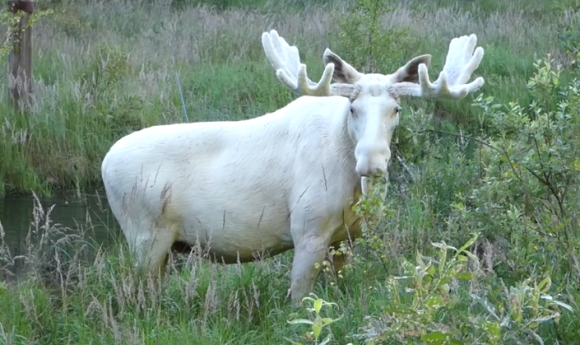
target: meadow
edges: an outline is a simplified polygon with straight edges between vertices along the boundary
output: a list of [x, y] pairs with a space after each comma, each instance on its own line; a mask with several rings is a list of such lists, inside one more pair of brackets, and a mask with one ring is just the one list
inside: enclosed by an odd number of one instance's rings
[[[380, 200], [375, 193], [355, 206], [362, 215], [384, 202], [386, 206], [383, 217], [365, 222], [365, 234], [351, 254], [353, 263], [338, 275], [324, 270], [310, 305], [292, 309], [286, 296], [292, 252], [252, 264], [224, 266], [211, 264], [193, 256], [172, 258], [172, 274], [160, 283], [134, 278], [123, 238], [119, 234], [116, 246], [104, 247], [84, 235], [91, 223], [70, 230], [50, 221], [50, 211], [38, 206], [33, 214], [27, 253], [16, 259], [0, 240], [0, 344], [146, 344], [169, 343], [206, 344], [321, 344], [326, 336], [330, 344], [574, 344], [580, 335], [580, 246], [579, 181], [580, 81], [578, 72], [580, 53], [580, 4], [574, 0], [544, 1], [457, 0], [343, 1], [123, 1], [39, 1], [39, 8], [53, 10], [34, 25], [34, 102], [27, 110], [14, 110], [7, 101], [6, 79], [0, 85], [0, 195], [25, 194], [47, 195], [60, 190], [100, 188], [100, 162], [114, 140], [141, 128], [164, 123], [245, 119], [276, 110], [296, 97], [280, 84], [264, 56], [259, 38], [263, 31], [275, 29], [299, 50], [313, 80], [322, 73], [322, 53], [327, 46], [361, 71], [392, 72], [416, 54], [432, 53], [431, 79], [442, 67], [450, 38], [475, 32], [486, 56], [475, 74], [487, 80], [481, 91], [460, 101], [406, 101], [395, 137], [387, 200]], [[24, 268], [17, 280], [9, 274], [16, 262]], [[184, 111], [178, 86], [183, 90]]]

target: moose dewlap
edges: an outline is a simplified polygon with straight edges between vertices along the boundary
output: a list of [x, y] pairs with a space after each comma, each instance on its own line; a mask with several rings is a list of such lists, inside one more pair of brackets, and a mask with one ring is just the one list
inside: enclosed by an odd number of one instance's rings
[[[175, 242], [204, 250], [214, 260], [226, 263], [246, 262], [294, 249], [290, 292], [294, 305], [311, 291], [319, 271], [317, 264], [323, 261], [330, 247], [361, 235], [359, 222], [350, 207], [367, 188], [368, 178], [386, 172], [391, 157], [390, 142], [399, 120], [399, 100], [403, 97], [443, 97], [460, 99], [484, 85], [482, 77], [468, 83], [473, 72], [481, 62], [484, 52], [481, 47], [476, 48], [476, 35], [464, 36], [451, 40], [445, 65], [437, 80], [430, 82], [427, 69], [432, 57], [425, 54], [414, 58], [392, 74], [362, 74], [327, 48], [323, 55], [325, 69], [319, 82], [315, 83], [308, 78], [305, 65], [300, 63], [298, 50], [272, 30], [261, 35], [264, 51], [278, 78], [284, 85], [301, 96], [282, 108], [260, 117], [241, 121], [207, 122], [154, 126], [127, 135], [114, 144], [103, 160], [102, 175], [109, 203], [133, 254], [138, 269], [145, 273], [162, 274], [169, 250]], [[345, 263], [343, 256], [332, 259], [336, 271]]]

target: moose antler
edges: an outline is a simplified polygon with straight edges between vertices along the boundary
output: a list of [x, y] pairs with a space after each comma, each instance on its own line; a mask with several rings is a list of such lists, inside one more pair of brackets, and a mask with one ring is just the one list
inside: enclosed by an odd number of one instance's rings
[[296, 46], [290, 46], [285, 39], [279, 36], [276, 30], [262, 33], [262, 44], [266, 55], [271, 65], [275, 70], [278, 78], [284, 85], [296, 93], [300, 95], [325, 96], [335, 94], [334, 89], [336, 88], [331, 88], [331, 82], [334, 71], [334, 65], [331, 63], [327, 64], [319, 82], [315, 83], [308, 78], [306, 65], [301, 63], [298, 50]]
[[436, 97], [459, 98], [463, 98], [468, 94], [476, 91], [482, 87], [484, 83], [484, 79], [479, 77], [470, 83], [465, 84], [470, 78], [475, 69], [479, 66], [484, 54], [483, 48], [479, 47], [475, 48], [477, 41], [477, 36], [473, 34], [469, 36], [462, 36], [451, 40], [448, 53], [446, 59], [445, 65], [438, 78], [432, 84], [430, 81], [426, 64], [420, 64], [418, 70], [418, 84], [406, 82], [398, 83], [392, 86], [393, 91], [400, 96], [406, 96], [428, 98]]

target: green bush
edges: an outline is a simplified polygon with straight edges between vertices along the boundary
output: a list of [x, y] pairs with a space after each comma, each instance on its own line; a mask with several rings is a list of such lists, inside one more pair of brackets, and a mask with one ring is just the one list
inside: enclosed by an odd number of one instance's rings
[[[549, 59], [536, 62], [537, 71], [528, 85], [536, 100], [529, 106], [524, 108], [516, 102], [505, 105], [494, 103], [492, 99], [479, 98], [476, 104], [484, 109], [486, 115], [493, 119], [495, 134], [487, 140], [489, 144], [481, 153], [482, 176], [479, 185], [474, 188], [470, 196], [471, 206], [465, 208], [465, 220], [489, 236], [505, 243], [509, 247], [507, 264], [517, 273], [539, 270], [561, 277], [575, 285], [579, 283], [568, 274], [580, 274], [578, 262], [580, 240], [576, 234], [580, 219], [575, 211], [580, 200], [579, 180], [580, 162], [577, 157], [580, 149], [580, 142], [577, 134], [580, 129], [580, 120], [577, 115], [580, 110], [580, 94], [579, 83], [576, 78], [567, 84], [560, 84], [560, 69], [554, 70]], [[556, 106], [552, 107], [554, 94], [559, 98]]]
[[[568, 290], [579, 287], [580, 238], [577, 231], [580, 220], [576, 210], [580, 200], [579, 178], [580, 122], [580, 91], [578, 78], [566, 84], [560, 84], [560, 69], [553, 69], [549, 58], [535, 63], [536, 72], [527, 85], [536, 101], [524, 108], [516, 102], [499, 105], [490, 98], [479, 97], [475, 103], [492, 122], [492, 134], [477, 138], [460, 135], [454, 136], [477, 144], [476, 153], [467, 158], [461, 151], [466, 145], [457, 145], [455, 149], [435, 147], [429, 151], [439, 154], [451, 151], [456, 153], [436, 164], [428, 160], [414, 167], [420, 173], [414, 185], [403, 193], [430, 192], [421, 198], [429, 210], [436, 210], [437, 214], [431, 216], [449, 241], [464, 240], [467, 229], [477, 229], [481, 234], [480, 240], [473, 238], [458, 250], [443, 243], [433, 243], [440, 251], [436, 259], [418, 253], [414, 264], [402, 260], [403, 275], [397, 278], [389, 275], [385, 282], [390, 297], [382, 302], [384, 314], [372, 317], [362, 336], [369, 343], [464, 344], [517, 343], [523, 339], [540, 342], [550, 336], [541, 325], [547, 322], [558, 328], [574, 329], [579, 322], [572, 317], [567, 325], [556, 322], [564, 315], [570, 318], [573, 300]], [[367, 220], [363, 226], [363, 238], [357, 242], [361, 247], [355, 256], [355, 270], [369, 270], [368, 257], [381, 261], [386, 268], [392, 258], [385, 250], [392, 247], [392, 236], [384, 229], [395, 230], [401, 217], [393, 212], [405, 198], [394, 201], [381, 199], [381, 192], [387, 185], [386, 181], [378, 181], [376, 189], [357, 204], [356, 211]], [[367, 217], [381, 207], [386, 207], [382, 218]], [[444, 200], [450, 204], [445, 213], [438, 199]], [[446, 176], [436, 174], [447, 169], [453, 172]], [[451, 259], [446, 256], [449, 249], [455, 252]], [[415, 137], [424, 146], [425, 137]], [[567, 333], [566, 339], [573, 339], [575, 333]], [[403, 248], [402, 252], [407, 253], [414, 248]], [[455, 180], [455, 185], [446, 184]]]
[[338, 22], [339, 29], [336, 35], [337, 49], [342, 57], [362, 73], [392, 73], [409, 59], [408, 52], [413, 51], [415, 42], [409, 34], [408, 28], [393, 28], [389, 30], [384, 29], [382, 16], [394, 9], [395, 1], [365, 0], [357, 0], [348, 8], [347, 13]]
[[476, 242], [476, 236], [458, 249], [443, 243], [432, 243], [439, 251], [437, 258], [425, 257], [418, 253], [415, 262], [403, 261], [404, 276], [389, 277], [385, 283], [389, 292], [387, 299], [374, 302], [383, 310], [379, 315], [368, 317], [367, 325], [362, 328], [363, 333], [355, 336], [369, 344], [469, 344], [506, 344], [519, 343], [526, 338], [528, 343], [541, 338], [537, 333], [540, 324], [560, 317], [559, 306], [565, 311], [573, 311], [570, 306], [546, 294], [550, 289], [550, 278], [546, 277], [542, 281], [526, 280], [509, 287], [492, 286], [477, 274], [478, 259], [467, 249]]
[[109, 45], [105, 43], [97, 46], [95, 54], [85, 67], [85, 71], [82, 72], [80, 78], [81, 83], [86, 85], [92, 92], [103, 92], [112, 88], [114, 84], [121, 81], [129, 72], [127, 63], [128, 55], [119, 47]]

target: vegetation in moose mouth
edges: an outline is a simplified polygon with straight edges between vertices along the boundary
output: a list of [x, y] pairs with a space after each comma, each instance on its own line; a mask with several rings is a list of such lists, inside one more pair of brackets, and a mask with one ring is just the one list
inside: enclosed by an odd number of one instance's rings
[[[474, 32], [486, 54], [474, 77], [483, 76], [486, 83], [480, 91], [460, 101], [404, 100], [400, 123], [393, 139], [388, 191], [382, 218], [367, 217], [383, 202], [375, 190], [354, 207], [364, 218], [364, 235], [352, 253], [352, 263], [335, 276], [323, 262], [323, 279], [318, 281], [313, 299], [304, 301], [312, 310], [291, 308], [286, 297], [292, 252], [260, 262], [225, 266], [176, 253], [171, 259], [170, 275], [163, 282], [136, 279], [124, 239], [120, 235], [114, 246], [104, 247], [84, 235], [93, 225], [90, 221], [72, 230], [51, 222], [50, 211], [36, 203], [26, 249], [18, 258], [6, 245], [0, 218], [0, 344], [109, 343], [278, 344], [293, 341], [320, 345], [328, 334], [333, 344], [465, 344], [574, 343], [580, 335], [580, 226], [579, 205], [580, 59], [580, 6], [576, 0], [536, 1], [473, 0], [401, 1], [354, 0], [346, 1], [240, 1], [228, 0], [74, 1], [38, 1], [37, 10], [50, 8], [55, 11], [34, 23], [34, 104], [26, 112], [15, 111], [7, 100], [6, 79], [0, 85], [0, 192], [46, 195], [60, 189], [100, 187], [100, 162], [113, 142], [132, 131], [152, 125], [185, 121], [175, 75], [179, 74], [189, 121], [232, 120], [254, 117], [282, 107], [296, 96], [282, 87], [265, 59], [260, 40], [261, 33], [274, 28], [298, 48], [313, 80], [323, 72], [322, 53], [327, 46], [361, 71], [390, 73], [414, 55], [433, 54], [431, 78], [441, 69], [450, 38]], [[0, 33], [5, 34], [7, 16], [2, 16]], [[22, 277], [11, 277], [15, 264]]]

